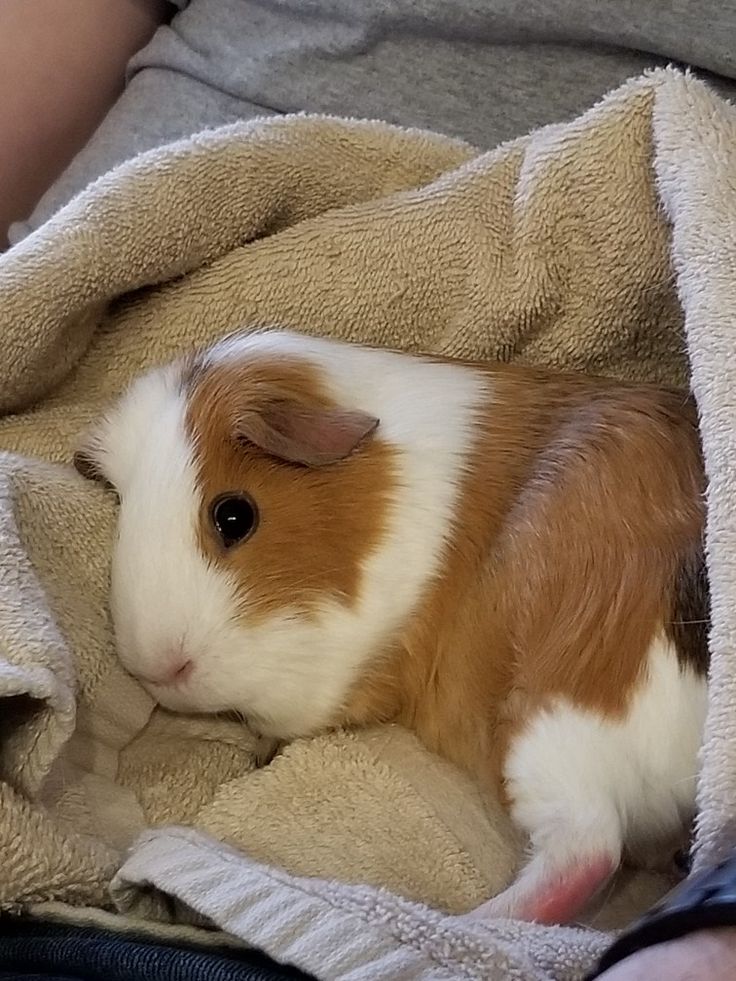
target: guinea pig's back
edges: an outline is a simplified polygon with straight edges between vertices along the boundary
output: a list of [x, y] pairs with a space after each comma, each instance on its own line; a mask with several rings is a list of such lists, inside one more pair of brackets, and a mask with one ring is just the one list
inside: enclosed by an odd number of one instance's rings
[[[705, 483], [695, 407], [680, 391], [586, 379], [548, 378], [530, 426], [545, 433], [493, 550], [492, 579], [501, 598], [505, 655], [513, 665], [502, 713], [506, 722], [502, 767], [505, 789], [518, 822], [529, 830], [547, 825], [562, 801], [567, 810], [594, 813], [599, 803], [604, 826], [609, 807], [627, 836], [656, 838], [676, 832], [693, 803], [697, 757], [705, 711], [709, 601], [703, 549]], [[529, 376], [512, 377], [498, 380], [497, 397], [523, 412]]]
[[[564, 377], [548, 381], [549, 395], [542, 395], [528, 429], [543, 433], [494, 546], [496, 577], [500, 581], [515, 648], [524, 652], [524, 689], [542, 694], [558, 691], [580, 704], [610, 714], [622, 712], [654, 634], [667, 639], [683, 666], [703, 674], [707, 666], [708, 595], [703, 550], [705, 479], [694, 405], [683, 393], [652, 387]], [[495, 399], [507, 401], [509, 415], [525, 411], [514, 378], [499, 380]]]

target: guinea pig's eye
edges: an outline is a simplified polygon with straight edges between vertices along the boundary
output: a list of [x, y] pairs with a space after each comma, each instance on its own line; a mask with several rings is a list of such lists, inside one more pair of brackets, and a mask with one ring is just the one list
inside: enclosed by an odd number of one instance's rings
[[227, 548], [231, 547], [244, 541], [255, 531], [258, 521], [258, 512], [255, 504], [248, 496], [241, 494], [228, 494], [218, 497], [213, 503], [211, 509], [211, 519], [214, 527], [223, 544]]

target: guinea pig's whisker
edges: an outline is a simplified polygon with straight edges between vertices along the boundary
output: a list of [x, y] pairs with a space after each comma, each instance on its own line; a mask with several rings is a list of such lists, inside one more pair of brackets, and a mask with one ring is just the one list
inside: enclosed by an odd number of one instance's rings
[[242, 712], [238, 710], [234, 709], [230, 709], [222, 712], [221, 714], [223, 718], [233, 721], [241, 723], [245, 723], [245, 718]]
[[672, 782], [670, 786], [674, 789], [675, 788], [680, 786], [691, 782], [697, 779], [698, 775], [697, 771], [693, 771], [690, 775], [685, 776], [677, 780]]

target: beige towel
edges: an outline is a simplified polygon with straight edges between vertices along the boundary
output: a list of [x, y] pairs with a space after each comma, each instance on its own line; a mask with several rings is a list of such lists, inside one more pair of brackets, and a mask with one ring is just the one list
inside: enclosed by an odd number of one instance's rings
[[[701, 861], [734, 841], [736, 678], [729, 656], [736, 640], [736, 559], [731, 477], [736, 465], [736, 285], [736, 112], [698, 82], [671, 70], [632, 81], [574, 122], [544, 129], [486, 155], [444, 137], [367, 122], [297, 116], [227, 127], [146, 154], [101, 179], [0, 262], [0, 320], [8, 363], [0, 390], [0, 448], [47, 462], [0, 458], [0, 695], [5, 696], [0, 725], [0, 906], [58, 900], [219, 927], [325, 978], [578, 978], [608, 939], [601, 930], [548, 929], [520, 924], [460, 925], [446, 914], [464, 910], [509, 881], [519, 848], [496, 803], [396, 727], [296, 742], [264, 769], [254, 769], [256, 746], [236, 723], [175, 717], [159, 711], [116, 663], [104, 600], [114, 505], [106, 494], [63, 467], [86, 425], [136, 372], [242, 325], [281, 324], [309, 332], [472, 357], [505, 358], [685, 384], [691, 362], [710, 478], [708, 548], [713, 598], [713, 684], [701, 789]], [[596, 928], [623, 922], [667, 884], [644, 874], [623, 880], [594, 922]]]

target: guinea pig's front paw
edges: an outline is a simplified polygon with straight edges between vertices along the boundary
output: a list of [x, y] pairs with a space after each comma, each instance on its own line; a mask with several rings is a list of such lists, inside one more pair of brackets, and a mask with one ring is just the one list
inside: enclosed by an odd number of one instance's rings
[[269, 764], [281, 750], [284, 745], [283, 741], [272, 737], [258, 736], [254, 752], [255, 768], [263, 768]]

